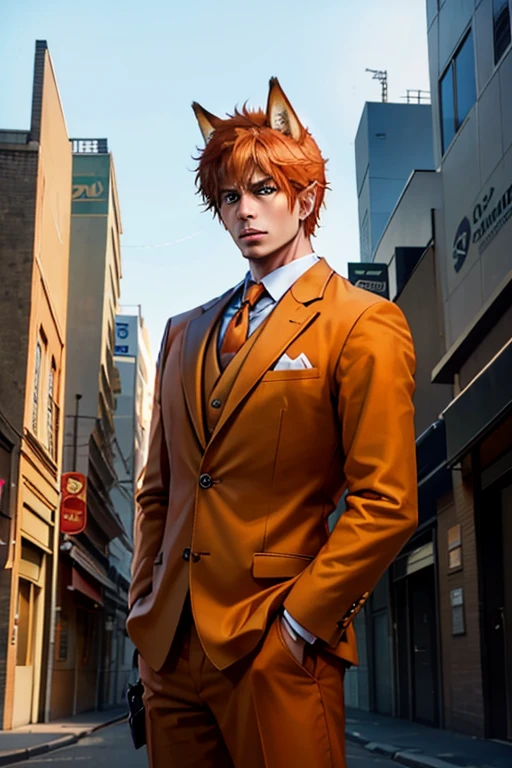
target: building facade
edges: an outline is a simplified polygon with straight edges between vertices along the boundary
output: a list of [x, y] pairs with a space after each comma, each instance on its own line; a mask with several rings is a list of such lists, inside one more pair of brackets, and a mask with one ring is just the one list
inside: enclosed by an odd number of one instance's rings
[[[458, 3], [429, 1], [427, 7], [433, 131], [436, 172], [412, 174], [375, 250], [375, 260], [390, 265], [391, 296], [405, 311], [416, 342], [418, 362], [416, 402], [420, 528], [387, 574], [388, 648], [392, 648], [393, 686], [385, 704], [395, 715], [476, 735], [512, 740], [512, 573], [507, 556], [511, 546], [512, 492], [512, 396], [509, 383], [512, 375], [512, 250], [512, 59], [510, 3], [499, 0], [464, 0]], [[371, 670], [375, 665], [372, 643], [365, 642], [369, 665], [367, 707], [378, 710], [380, 705], [372, 691]], [[372, 620], [367, 616], [360, 619], [368, 630]]]
[[[137, 481], [146, 459], [151, 414], [155, 366], [152, 356], [148, 333], [139, 306], [136, 314], [117, 314], [116, 321], [115, 364], [119, 372], [120, 388], [114, 416], [115, 434], [114, 463], [119, 482], [111, 491], [112, 500], [127, 533], [127, 540], [118, 538], [110, 543], [110, 561], [112, 574], [116, 574], [126, 592], [129, 588], [135, 506], [134, 499]], [[134, 675], [132, 664], [134, 646], [126, 635], [127, 602], [117, 609], [112, 621], [110, 664], [110, 680], [108, 700], [112, 705], [121, 701], [127, 685]]]
[[74, 139], [72, 143], [73, 165], [69, 282], [68, 291], [69, 302], [66, 332], [68, 363], [65, 384], [65, 414], [64, 471], [78, 471], [87, 477], [87, 523], [84, 532], [71, 536], [65, 535], [61, 538], [57, 611], [57, 633], [52, 686], [51, 719], [108, 706], [112, 622], [119, 607], [127, 604], [127, 594], [122, 582], [110, 571], [109, 552], [110, 542], [119, 537], [129, 543], [120, 517], [113, 504], [111, 492], [118, 482], [114, 461], [114, 423], [115, 397], [120, 388], [119, 375], [114, 363], [115, 321], [119, 298], [121, 273], [120, 243], [121, 223], [113, 160], [105, 140]]
[[416, 169], [434, 170], [434, 160], [432, 130], [432, 113], [430, 104], [401, 104], [387, 103], [367, 103], [363, 111], [355, 141], [356, 176], [358, 203], [361, 261], [365, 262], [372, 261], [377, 243], [412, 171]]
[[439, 234], [437, 247], [447, 350], [433, 370], [433, 382], [453, 386], [455, 396], [442, 415], [446, 426], [447, 463], [453, 478], [453, 492], [443, 495], [438, 502], [439, 603], [441, 622], [444, 724], [452, 729], [504, 739], [512, 739], [512, 577], [507, 555], [512, 545], [510, 522], [512, 518], [512, 394], [508, 383], [512, 375], [512, 250], [512, 51], [511, 8], [508, 0], [482, 0], [478, 2], [427, 4], [430, 72], [433, 92], [434, 146], [443, 186], [443, 211], [437, 218]]
[[36, 42], [31, 123], [28, 131], [0, 131], [0, 270], [2, 275], [0, 310], [0, 344], [2, 363], [0, 370], [0, 476], [1, 543], [0, 690], [1, 724], [6, 729], [45, 719], [48, 713], [50, 673], [53, 657], [57, 565], [64, 384], [66, 372], [65, 345], [67, 310], [70, 216], [71, 151], [55, 77], [46, 42]]

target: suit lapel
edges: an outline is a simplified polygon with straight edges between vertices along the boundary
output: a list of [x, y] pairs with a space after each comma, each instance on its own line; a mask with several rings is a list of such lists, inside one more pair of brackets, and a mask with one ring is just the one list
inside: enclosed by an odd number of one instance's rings
[[202, 398], [202, 384], [204, 359], [206, 347], [210, 335], [232, 297], [241, 285], [239, 284], [215, 301], [205, 306], [204, 312], [189, 323], [185, 331], [181, 360], [181, 374], [186, 403], [193, 426], [201, 446], [205, 449], [206, 439], [204, 425]]
[[242, 348], [229, 365], [236, 365], [239, 370], [227, 399], [224, 409], [211, 438], [213, 440], [241, 402], [247, 396], [262, 377], [292, 343], [319, 314], [321, 305], [318, 300], [322, 298], [328, 281], [333, 272], [322, 258], [318, 263], [302, 276], [284, 296], [274, 309], [262, 327]]

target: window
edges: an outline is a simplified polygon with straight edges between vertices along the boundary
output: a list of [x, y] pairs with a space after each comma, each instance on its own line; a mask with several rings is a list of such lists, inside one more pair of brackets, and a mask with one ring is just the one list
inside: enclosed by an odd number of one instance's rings
[[48, 384], [47, 411], [47, 445], [49, 453], [54, 460], [57, 460], [58, 440], [59, 410], [54, 398], [55, 392], [56, 364], [53, 357], [49, 373]]
[[440, 81], [441, 121], [443, 153], [444, 153], [461, 126], [476, 100], [476, 85], [473, 38], [471, 30], [451, 61]]
[[38, 409], [39, 387], [40, 381], [41, 359], [42, 351], [41, 342], [38, 340], [36, 348], [33, 393], [32, 429], [35, 435], [37, 434], [38, 420]]
[[511, 42], [511, 22], [510, 15], [509, 0], [493, 0], [493, 24], [494, 46], [494, 61], [497, 65]]

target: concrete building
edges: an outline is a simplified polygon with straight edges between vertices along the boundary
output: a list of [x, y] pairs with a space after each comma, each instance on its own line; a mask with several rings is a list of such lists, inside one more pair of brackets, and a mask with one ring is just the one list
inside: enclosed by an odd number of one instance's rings
[[36, 42], [31, 121], [29, 130], [0, 130], [0, 352], [2, 361], [0, 368], [0, 560], [0, 723], [4, 729], [43, 720], [48, 713], [50, 674], [53, 657], [55, 592], [56, 588], [64, 385], [66, 370], [65, 341], [67, 310], [70, 216], [71, 151], [54, 71], [45, 41]]
[[438, 257], [447, 350], [433, 370], [434, 383], [453, 385], [455, 397], [443, 413], [446, 430], [447, 462], [452, 471], [453, 492], [442, 497], [438, 505], [439, 607], [441, 620], [444, 725], [453, 728], [497, 738], [512, 740], [512, 572], [510, 567], [512, 503], [512, 342], [512, 90], [511, 8], [507, 0], [484, 0], [473, 2], [427, 4], [430, 71], [436, 94], [433, 101], [435, 153], [443, 185], [443, 212], [439, 219]]
[[377, 243], [412, 171], [416, 169], [434, 170], [431, 106], [423, 104], [366, 103], [355, 139], [356, 174], [359, 220], [361, 261], [372, 261]]
[[107, 706], [109, 677], [109, 639], [112, 617], [127, 601], [127, 590], [110, 570], [109, 543], [120, 536], [129, 544], [124, 527], [112, 501], [111, 492], [118, 480], [114, 464], [114, 426], [115, 396], [120, 390], [119, 375], [114, 363], [115, 322], [120, 290], [121, 268], [120, 244], [121, 224], [113, 160], [105, 140], [74, 139], [69, 284], [69, 299], [66, 335], [68, 358], [66, 382], [64, 470], [82, 472], [87, 478], [87, 525], [83, 532], [73, 536], [64, 536], [60, 549], [57, 638], [53, 675], [51, 706], [51, 719]]
[[[151, 415], [155, 369], [147, 330], [139, 306], [136, 314], [118, 314], [116, 318], [116, 333], [114, 362], [119, 372], [120, 382], [120, 392], [116, 398], [116, 409], [114, 415], [115, 434], [114, 449], [114, 464], [119, 483], [111, 491], [112, 501], [127, 533], [127, 538], [113, 540], [110, 545], [110, 564], [112, 573], [116, 575], [125, 591], [129, 589], [132, 548], [135, 505], [134, 497], [137, 481], [146, 459]], [[110, 622], [110, 668], [108, 692], [108, 703], [112, 705], [121, 701], [128, 682], [133, 678], [132, 663], [134, 646], [126, 635], [125, 625], [127, 616], [127, 603], [118, 607]]]
[[[512, 374], [512, 88], [511, 8], [500, 0], [464, 0], [458, 3], [429, 1], [427, 5], [429, 52], [436, 173], [412, 175], [376, 247], [375, 261], [388, 263], [395, 287], [391, 297], [403, 307], [413, 330], [418, 354], [417, 435], [420, 529], [387, 573], [386, 602], [389, 621], [386, 646], [393, 662], [392, 691], [386, 702], [393, 714], [467, 733], [512, 740], [512, 572], [508, 555], [512, 546], [512, 396], [510, 386]], [[369, 672], [366, 700], [369, 708], [378, 709]], [[373, 646], [365, 642], [369, 668], [375, 667]], [[368, 615], [362, 620], [369, 636], [372, 622]], [[365, 681], [357, 679], [351, 683], [356, 693]]]

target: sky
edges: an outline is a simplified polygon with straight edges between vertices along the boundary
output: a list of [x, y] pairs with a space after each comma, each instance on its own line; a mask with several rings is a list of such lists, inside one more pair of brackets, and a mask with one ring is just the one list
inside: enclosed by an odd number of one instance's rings
[[0, 128], [29, 129], [35, 40], [47, 40], [70, 137], [107, 138], [114, 160], [123, 226], [121, 304], [140, 305], [156, 353], [167, 318], [219, 295], [242, 278], [248, 266], [227, 233], [202, 207], [194, 189], [194, 158], [202, 140], [191, 107], [194, 100], [221, 117], [246, 101], [252, 108], [266, 105], [269, 78], [276, 75], [304, 125], [310, 129], [328, 162], [327, 170], [331, 188], [313, 249], [345, 276], [348, 262], [360, 260], [354, 142], [365, 101], [380, 101], [380, 86], [365, 69], [388, 69], [389, 101], [402, 102], [407, 89], [429, 90], [425, 0], [260, 0], [253, 2], [218, 0], [91, 0], [76, 4], [66, 0], [0, 0]]

